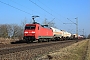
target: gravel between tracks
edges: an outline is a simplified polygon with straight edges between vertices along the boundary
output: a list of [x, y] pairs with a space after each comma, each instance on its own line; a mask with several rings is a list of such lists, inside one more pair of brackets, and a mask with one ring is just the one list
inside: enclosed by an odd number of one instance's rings
[[[70, 41], [68, 42], [61, 42], [57, 43], [57, 42], [53, 44], [46, 44], [38, 45], [36, 49], [35, 47], [37, 46], [32, 46], [32, 48], [28, 46], [27, 48], [25, 47], [26, 48], [21, 48], [17, 49], [14, 51], [13, 49], [9, 50], [10, 52], [12, 50], [12, 52], [4, 54], [1, 54], [0, 56], [0, 60], [6, 60], [4, 59], [11, 60], [34, 60], [42, 55], [47, 54], [50, 52], [54, 51], [59, 49], [70, 45], [76, 42], [74, 41]], [[20, 49], [21, 49], [21, 50], [20, 51]], [[18, 51], [17, 52], [17, 50], [18, 50]], [[3, 52], [4, 52], [4, 51], [3, 50]]]

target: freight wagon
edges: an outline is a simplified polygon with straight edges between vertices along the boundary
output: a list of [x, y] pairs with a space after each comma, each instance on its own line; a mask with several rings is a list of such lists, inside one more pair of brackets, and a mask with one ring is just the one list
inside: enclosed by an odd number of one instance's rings
[[72, 34], [66, 31], [62, 30], [52, 27], [51, 28], [53, 31], [54, 38], [60, 40], [66, 40], [71, 38]]

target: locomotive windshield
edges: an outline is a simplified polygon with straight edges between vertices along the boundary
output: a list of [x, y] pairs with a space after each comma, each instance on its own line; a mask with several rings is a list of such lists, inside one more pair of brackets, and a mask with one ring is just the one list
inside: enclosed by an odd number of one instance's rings
[[25, 30], [30, 29], [35, 29], [35, 26], [25, 26]]

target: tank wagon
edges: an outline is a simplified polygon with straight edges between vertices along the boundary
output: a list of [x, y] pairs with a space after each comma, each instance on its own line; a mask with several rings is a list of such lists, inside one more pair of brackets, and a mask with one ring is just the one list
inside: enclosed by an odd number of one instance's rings
[[60, 40], [64, 40], [71, 39], [72, 34], [66, 31], [62, 30], [52, 27], [51, 28], [53, 31], [54, 38]]
[[72, 34], [66, 31], [62, 30], [63, 33], [62, 34], [64, 40], [68, 40], [71, 39]]
[[80, 39], [84, 39], [84, 36], [82, 35], [78, 35], [78, 39], [76, 34], [72, 34], [76, 37], [74, 38], [80, 40]]
[[53, 31], [53, 35], [54, 39], [59, 40], [63, 37], [62, 36], [63, 32], [60, 30], [56, 28], [52, 27], [51, 28]]

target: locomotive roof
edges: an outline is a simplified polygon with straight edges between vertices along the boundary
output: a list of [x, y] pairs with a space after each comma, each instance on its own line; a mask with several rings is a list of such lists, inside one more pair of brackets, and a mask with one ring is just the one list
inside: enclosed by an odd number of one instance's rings
[[[38, 25], [36, 24], [26, 24], [26, 26], [31, 25]], [[40, 25], [40, 24], [39, 23], [39, 25]]]

